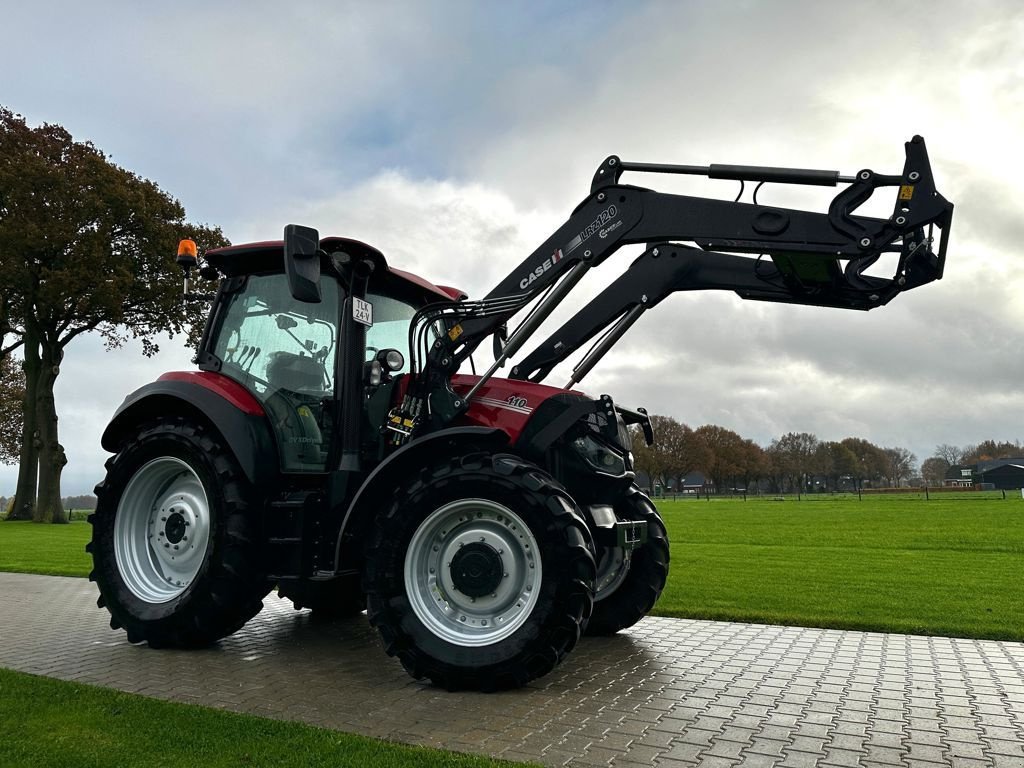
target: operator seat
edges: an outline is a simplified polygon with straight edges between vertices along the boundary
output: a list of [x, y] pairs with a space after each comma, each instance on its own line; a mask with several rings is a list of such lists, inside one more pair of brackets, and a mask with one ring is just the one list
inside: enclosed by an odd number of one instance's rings
[[312, 357], [294, 354], [289, 352], [279, 351], [271, 354], [266, 369], [267, 380], [272, 388], [279, 391], [284, 390], [294, 393], [322, 393], [324, 389], [324, 371], [323, 366], [315, 361]]
[[317, 416], [321, 410], [320, 401], [325, 397], [324, 366], [311, 357], [282, 351], [271, 353], [265, 373], [269, 385], [266, 405], [275, 423], [275, 429], [280, 437], [283, 466], [284, 470], [323, 469], [326, 458], [326, 449]]

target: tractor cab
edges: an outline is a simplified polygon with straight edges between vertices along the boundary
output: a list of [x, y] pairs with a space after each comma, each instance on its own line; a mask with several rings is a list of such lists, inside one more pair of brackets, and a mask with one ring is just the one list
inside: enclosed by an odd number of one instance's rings
[[[356, 240], [329, 238], [319, 242], [315, 278], [301, 284], [297, 297], [293, 271], [288, 268], [284, 242], [265, 242], [210, 250], [206, 255], [209, 264], [224, 276], [198, 352], [199, 368], [231, 378], [256, 398], [267, 414], [278, 448], [281, 472], [328, 472], [337, 461], [340, 444], [343, 403], [346, 396], [358, 401], [389, 400], [392, 383], [410, 368], [407, 358], [409, 324], [418, 309], [431, 302], [452, 299], [453, 294], [408, 273], [389, 268], [380, 252]], [[354, 371], [357, 381], [345, 387], [345, 373]]]

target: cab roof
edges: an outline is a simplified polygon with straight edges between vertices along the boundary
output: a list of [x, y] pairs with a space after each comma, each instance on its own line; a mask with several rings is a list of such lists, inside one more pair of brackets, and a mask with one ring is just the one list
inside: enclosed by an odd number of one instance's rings
[[[241, 244], [212, 249], [205, 252], [205, 259], [223, 275], [232, 276], [284, 270], [284, 243], [280, 240]], [[466, 298], [466, 294], [457, 288], [436, 285], [417, 275], [390, 266], [380, 251], [358, 240], [339, 237], [328, 237], [320, 239], [320, 248], [327, 253], [342, 251], [356, 258], [369, 258], [384, 268], [387, 274], [400, 281], [425, 291], [439, 298], [457, 301]], [[330, 263], [323, 263], [323, 267], [333, 271]]]

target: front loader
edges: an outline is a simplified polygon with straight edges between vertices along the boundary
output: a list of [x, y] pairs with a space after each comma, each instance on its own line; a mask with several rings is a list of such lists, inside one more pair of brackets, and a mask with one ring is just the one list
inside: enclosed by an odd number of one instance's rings
[[[594, 176], [590, 193], [560, 228], [479, 301], [389, 265], [380, 252], [364, 243], [289, 224], [282, 240], [210, 250], [200, 274], [219, 283], [214, 297], [190, 292], [196, 250], [185, 240], [178, 258], [186, 273], [186, 296], [213, 300], [193, 371], [167, 373], [128, 396], [103, 434], [102, 445], [112, 453], [92, 518], [92, 574], [114, 628], [155, 647], [207, 645], [239, 629], [258, 612], [270, 590], [318, 613], [342, 615], [366, 611], [389, 654], [397, 656], [410, 674], [445, 687], [489, 690], [520, 686], [552, 670], [585, 633], [607, 634], [631, 627], [652, 609], [667, 580], [670, 544], [657, 510], [635, 483], [630, 427], [654, 441], [648, 414], [573, 389], [639, 317], [675, 291], [727, 289], [746, 299], [868, 310], [941, 276], [953, 207], [936, 191], [923, 138], [911, 139], [901, 174], [714, 165], [707, 167], [633, 163], [607, 157]], [[624, 172], [691, 174], [747, 182], [844, 186], [824, 214], [749, 203], [667, 194], [619, 182]], [[583, 277], [624, 245], [641, 243], [646, 249], [624, 273], [500, 378], [495, 376]], [[879, 186], [896, 191], [892, 216], [877, 219], [855, 213]], [[481, 375], [460, 372], [484, 340], [492, 339], [495, 361]], [[565, 387], [541, 382], [589, 343]], [[867, 273], [886, 253], [895, 263], [891, 277]]]

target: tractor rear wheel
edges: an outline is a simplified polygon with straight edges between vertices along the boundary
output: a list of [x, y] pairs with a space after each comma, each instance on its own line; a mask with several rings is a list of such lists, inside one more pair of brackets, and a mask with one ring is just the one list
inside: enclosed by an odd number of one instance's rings
[[180, 417], [159, 419], [140, 428], [107, 463], [108, 475], [96, 488], [97, 510], [89, 519], [93, 527], [91, 543], [85, 549], [92, 554], [94, 568], [89, 577], [100, 587], [99, 606], [109, 609], [112, 629], [125, 628], [130, 642], [148, 641], [151, 646], [197, 646], [209, 644], [238, 630], [262, 608], [262, 599], [272, 587], [261, 568], [259, 518], [252, 491], [234, 458], [215, 433], [199, 423]]
[[628, 554], [622, 547], [597, 547], [598, 566], [594, 610], [587, 628], [587, 635], [609, 635], [634, 625], [650, 611], [661, 594], [667, 581], [670, 557], [667, 531], [654, 505], [646, 494], [634, 485], [614, 507], [618, 520], [647, 521], [647, 542]]
[[550, 671], [574, 647], [591, 612], [595, 569], [591, 536], [577, 507], [563, 487], [541, 469], [513, 455], [480, 453], [446, 460], [425, 469], [398, 491], [389, 509], [378, 519], [376, 532], [367, 555], [366, 585], [369, 620], [378, 628], [388, 654], [397, 656], [407, 671], [417, 679], [426, 677], [444, 688], [491, 690], [517, 687]]

